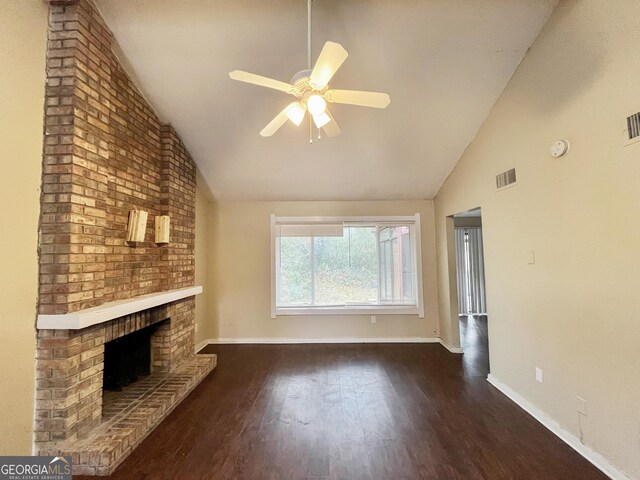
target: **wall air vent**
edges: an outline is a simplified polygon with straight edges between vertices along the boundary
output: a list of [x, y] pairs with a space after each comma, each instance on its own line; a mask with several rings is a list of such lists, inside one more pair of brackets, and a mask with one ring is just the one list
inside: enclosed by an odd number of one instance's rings
[[629, 116], [626, 119], [626, 127], [624, 133], [624, 139], [625, 145], [630, 145], [639, 141], [640, 141], [640, 112]]
[[513, 184], [516, 182], [516, 172], [515, 167], [509, 170], [499, 174], [496, 177], [496, 185], [499, 190]]

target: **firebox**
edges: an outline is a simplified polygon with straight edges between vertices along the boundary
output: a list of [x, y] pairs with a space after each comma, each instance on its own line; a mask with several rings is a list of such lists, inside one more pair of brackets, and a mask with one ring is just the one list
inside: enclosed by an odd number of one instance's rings
[[121, 391], [125, 387], [133, 383], [141, 377], [148, 376], [151, 372], [152, 361], [151, 356], [151, 337], [159, 325], [152, 325], [111, 341], [105, 344], [104, 360], [103, 389], [109, 391]]

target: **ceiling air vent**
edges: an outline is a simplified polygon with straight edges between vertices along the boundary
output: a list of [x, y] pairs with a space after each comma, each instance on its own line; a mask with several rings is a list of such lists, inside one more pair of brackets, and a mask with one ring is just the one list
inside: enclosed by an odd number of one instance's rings
[[624, 133], [624, 140], [626, 145], [630, 145], [639, 141], [640, 141], [640, 112], [629, 116], [626, 120], [626, 127]]
[[509, 170], [499, 174], [496, 177], [496, 185], [499, 190], [513, 184], [516, 182], [516, 172], [515, 167]]

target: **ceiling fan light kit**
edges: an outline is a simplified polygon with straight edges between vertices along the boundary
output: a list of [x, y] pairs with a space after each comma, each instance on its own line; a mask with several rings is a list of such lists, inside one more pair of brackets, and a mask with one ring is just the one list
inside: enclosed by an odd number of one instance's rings
[[307, 99], [307, 107], [311, 115], [315, 116], [320, 115], [324, 113], [326, 109], [326, 102], [322, 96], [317, 94], [311, 94]]
[[304, 118], [306, 110], [306, 106], [301, 102], [294, 102], [288, 107], [287, 114], [288, 119], [297, 126], [299, 126]]
[[330, 117], [324, 112], [318, 115], [313, 115], [313, 119], [315, 124], [318, 129], [323, 127], [331, 121]]
[[311, 68], [311, 8], [312, 0], [307, 0], [308, 8], [308, 68], [296, 73], [289, 84], [285, 82], [238, 70], [231, 71], [229, 75], [231, 79], [281, 91], [296, 97], [298, 101], [289, 104], [260, 132], [261, 136], [266, 137], [272, 136], [288, 120], [297, 126], [301, 124], [308, 110], [311, 131], [311, 120], [318, 129], [322, 128], [327, 136], [333, 137], [338, 135], [342, 132], [327, 107], [327, 102], [378, 108], [386, 108], [390, 103], [390, 96], [385, 93], [348, 90], [337, 90], [329, 88], [329, 82], [348, 56], [347, 51], [338, 43], [327, 41], [324, 46], [313, 68]]

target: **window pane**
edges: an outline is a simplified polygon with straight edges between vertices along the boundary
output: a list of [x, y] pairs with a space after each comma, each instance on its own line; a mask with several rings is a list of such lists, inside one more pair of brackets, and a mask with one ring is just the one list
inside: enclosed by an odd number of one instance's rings
[[383, 275], [385, 289], [384, 294], [380, 297], [384, 301], [391, 301], [393, 297], [393, 265], [392, 248], [390, 239], [388, 239], [383, 242], [381, 250], [384, 252], [384, 262]]
[[311, 256], [311, 237], [282, 237], [279, 239], [280, 249], [280, 268], [278, 305], [312, 305], [312, 279]]
[[315, 299], [316, 305], [343, 305], [349, 303], [377, 303], [377, 271], [375, 227], [344, 227], [343, 236], [321, 237], [314, 237], [314, 246], [315, 262], [314, 266], [315, 282]]
[[353, 287], [351, 299], [349, 301], [355, 302], [378, 303], [378, 275], [376, 239], [376, 227], [350, 227], [350, 266], [351, 284]]
[[414, 298], [413, 291], [413, 265], [411, 244], [409, 227], [400, 227], [401, 240], [402, 282], [402, 297], [404, 303], [412, 302]]
[[415, 305], [415, 255], [411, 236], [412, 230], [409, 225], [395, 226], [346, 226], [339, 224], [303, 223], [297, 224], [287, 224], [279, 230], [276, 245], [278, 253], [276, 302], [278, 306], [288, 307], [363, 305], [389, 304], [396, 305]]
[[395, 227], [380, 227], [380, 278], [381, 288], [380, 297], [382, 303], [405, 304], [411, 304], [415, 302], [413, 283], [413, 259], [411, 245], [410, 228], [406, 226], [399, 226]]

